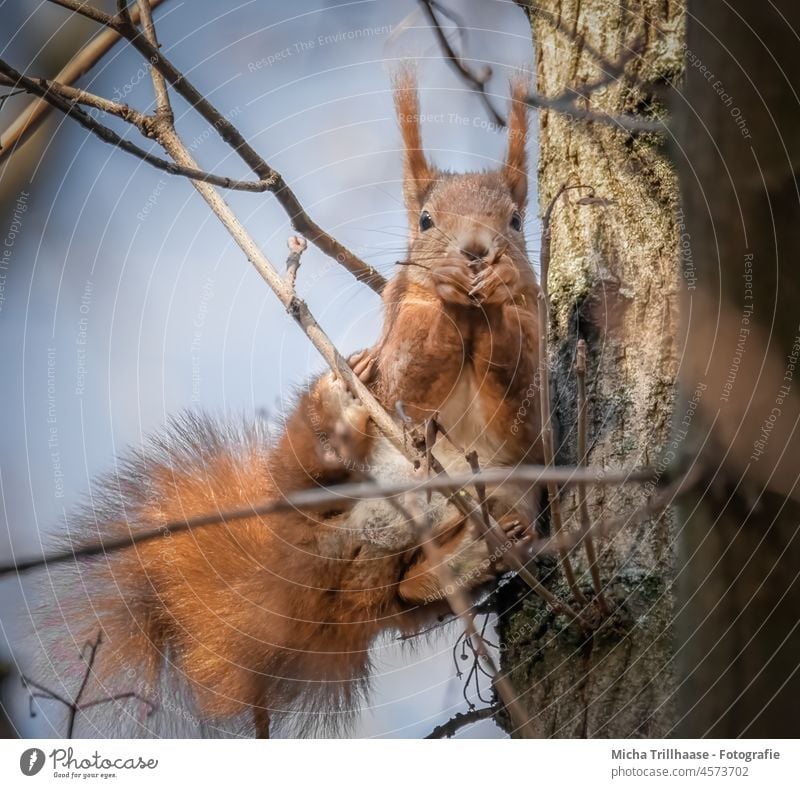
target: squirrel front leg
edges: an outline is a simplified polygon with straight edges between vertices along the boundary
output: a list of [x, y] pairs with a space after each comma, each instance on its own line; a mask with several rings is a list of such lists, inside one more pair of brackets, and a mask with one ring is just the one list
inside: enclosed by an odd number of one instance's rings
[[504, 440], [516, 445], [515, 461], [540, 462], [542, 458], [540, 449], [541, 433], [539, 397], [539, 361], [538, 290], [535, 286], [517, 292], [512, 299], [502, 304], [484, 307], [481, 317], [475, 321], [472, 360], [488, 429], [504, 436]]
[[538, 372], [539, 352], [538, 310], [535, 301], [532, 309], [529, 305], [530, 296], [525, 295], [526, 304], [508, 303], [484, 309], [480, 317], [476, 317], [474, 324], [472, 361], [478, 381], [491, 381], [499, 390], [505, 400], [515, 400], [534, 382]]
[[[398, 588], [399, 597], [406, 603], [422, 605], [444, 600], [455, 590], [471, 591], [491, 581], [507, 569], [502, 555], [493, 553], [473, 522], [466, 521], [459, 515], [448, 524], [441, 527], [439, 531], [446, 535], [439, 540], [437, 550], [438, 558], [444, 562], [446, 575], [439, 564], [422, 551], [406, 572]], [[497, 521], [506, 535], [506, 543], [513, 543], [527, 538], [515, 513], [511, 514]], [[452, 588], [441, 581], [448, 576], [452, 577]]]
[[382, 337], [374, 353], [377, 379], [376, 390], [384, 406], [392, 412], [400, 401], [413, 422], [423, 422], [442, 407], [456, 386], [466, 363], [469, 330], [465, 308], [455, 309], [446, 308], [436, 294], [425, 288], [398, 278], [389, 283], [384, 293], [386, 315]]

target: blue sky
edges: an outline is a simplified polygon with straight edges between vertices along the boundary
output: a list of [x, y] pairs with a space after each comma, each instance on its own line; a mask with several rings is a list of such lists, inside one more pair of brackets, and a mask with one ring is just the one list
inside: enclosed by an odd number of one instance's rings
[[[114, 458], [161, 427], [170, 415], [189, 408], [234, 416], [262, 410], [275, 414], [295, 387], [324, 368], [322, 361], [187, 182], [157, 171], [95, 139], [69, 121], [52, 120], [21, 187], [0, 163], [1, 234], [8, 239], [18, 198], [26, 194], [19, 232], [15, 232], [0, 309], [2, 427], [0, 556], [33, 554], [63, 527], [64, 513], [83, 498], [93, 475], [113, 467]], [[497, 166], [506, 141], [491, 125], [482, 106], [442, 61], [430, 32], [412, 0], [359, 0], [347, 3], [167, 1], [155, 16], [164, 50], [283, 175], [315, 220], [388, 276], [403, 253], [406, 219], [401, 200], [399, 138], [391, 104], [390, 73], [403, 57], [418, 62], [425, 146], [437, 166], [460, 170]], [[358, 735], [418, 737], [462, 708], [461, 685], [454, 677], [451, 646], [458, 632], [450, 628], [431, 644], [401, 651], [395, 643], [375, 648], [377, 670], [371, 708], [363, 710]], [[370, 343], [379, 333], [381, 312], [379, 298], [312, 247], [304, 257], [297, 288], [345, 355]], [[453, 40], [479, 63], [491, 63], [496, 104], [505, 103], [509, 69], [530, 68], [534, 56], [524, 13], [512, 2], [462, 0], [449, 4], [466, 23], [466, 41]], [[0, 57], [35, 72], [43, 47], [76, 46], [75, 31], [61, 29], [67, 12], [32, 1], [0, 4]], [[152, 101], [150, 81], [141, 77], [142, 57], [120, 46], [79, 84], [145, 109]], [[272, 262], [282, 267], [290, 228], [283, 212], [269, 195], [228, 194], [228, 199]], [[30, 584], [7, 580], [0, 585], [0, 657], [26, 663], [32, 646], [17, 637], [26, 624]], [[245, 178], [247, 170], [180, 101], [176, 101], [179, 130], [205, 169]], [[26, 734], [46, 734], [57, 716], [27, 720], [24, 697], [10, 700]], [[9, 103], [0, 116], [4, 127], [20, 104]], [[491, 723], [482, 723], [471, 734], [493, 735]], [[533, 218], [528, 218], [529, 238], [537, 233]]]

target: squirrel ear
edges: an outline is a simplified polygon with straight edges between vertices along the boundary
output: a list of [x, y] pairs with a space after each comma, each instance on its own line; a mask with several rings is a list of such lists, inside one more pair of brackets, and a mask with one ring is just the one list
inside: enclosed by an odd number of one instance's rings
[[511, 87], [511, 98], [508, 121], [508, 141], [506, 159], [503, 169], [503, 174], [515, 202], [520, 209], [526, 206], [528, 186], [527, 165], [527, 153], [526, 149], [528, 126], [528, 105], [525, 99], [528, 93], [528, 80], [521, 76], [512, 80]]
[[403, 186], [406, 206], [414, 223], [421, 208], [427, 193], [434, 180], [433, 172], [425, 157], [421, 141], [419, 104], [417, 95], [416, 76], [412, 67], [406, 66], [397, 72], [394, 78], [394, 97], [396, 110], [404, 145], [404, 163]]

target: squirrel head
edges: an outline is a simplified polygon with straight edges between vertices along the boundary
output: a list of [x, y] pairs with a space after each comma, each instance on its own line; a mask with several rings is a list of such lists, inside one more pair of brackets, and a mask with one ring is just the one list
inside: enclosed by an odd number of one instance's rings
[[[519, 265], [529, 267], [523, 229], [524, 216], [527, 200], [527, 104], [524, 100], [527, 84], [521, 77], [513, 82], [507, 133], [508, 139], [505, 160], [499, 168], [482, 172], [452, 173], [439, 170], [429, 163], [422, 148], [419, 106], [414, 72], [405, 68], [395, 76], [395, 104], [404, 145], [404, 170], [403, 181], [404, 199], [409, 219], [409, 261], [415, 269], [433, 268], [437, 265], [463, 263], [475, 272], [506, 255]], [[416, 279], [424, 278], [424, 273], [409, 270], [409, 275]]]

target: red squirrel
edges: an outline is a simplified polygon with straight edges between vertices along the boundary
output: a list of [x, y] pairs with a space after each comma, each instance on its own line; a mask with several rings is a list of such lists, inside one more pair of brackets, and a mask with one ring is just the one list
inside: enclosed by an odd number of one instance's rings
[[[178, 679], [200, 719], [248, 718], [257, 737], [277, 731], [305, 734], [342, 729], [368, 686], [371, 642], [384, 630], [415, 632], [448, 607], [435, 569], [423, 555], [414, 528], [388, 500], [344, 501], [339, 504], [267, 515], [153, 539], [77, 565], [58, 585], [58, 612], [72, 636], [51, 647], [50, 658], [63, 659], [65, 648], [103, 634], [93, 674], [100, 693], [134, 690], [151, 698], [166, 675]], [[476, 450], [482, 467], [541, 461], [537, 408], [522, 405], [534, 384], [537, 365], [537, 282], [526, 253], [522, 225], [527, 193], [527, 110], [517, 85], [512, 96], [505, 163], [495, 171], [461, 174], [435, 170], [422, 152], [415, 78], [405, 71], [395, 79], [395, 101], [404, 144], [404, 196], [409, 218], [408, 259], [384, 290], [384, 328], [378, 344], [350, 359], [354, 370], [391, 414], [399, 403], [415, 424], [435, 416], [449, 438], [440, 435], [433, 450], [447, 470], [467, 470], [464, 452]], [[364, 469], [377, 480], [423, 478], [369, 421], [367, 412], [332, 372], [315, 380], [297, 402], [276, 441], [257, 426], [227, 427], [199, 417], [184, 417], [94, 488], [91, 508], [75, 519], [76, 542], [90, 543], [196, 515], [250, 505], [296, 491], [362, 479]], [[440, 550], [459, 583], [468, 590], [484, 586], [501, 571], [478, 532], [440, 493], [428, 498], [422, 492], [406, 494], [428, 511]], [[514, 485], [491, 491], [494, 514], [533, 517], [528, 492]], [[338, 450], [345, 435], [347, 457]]]

